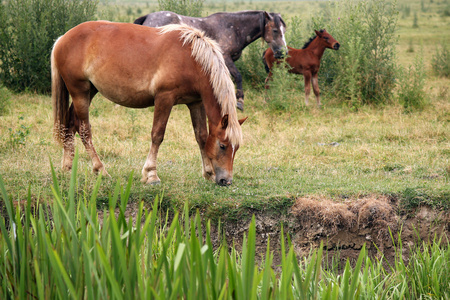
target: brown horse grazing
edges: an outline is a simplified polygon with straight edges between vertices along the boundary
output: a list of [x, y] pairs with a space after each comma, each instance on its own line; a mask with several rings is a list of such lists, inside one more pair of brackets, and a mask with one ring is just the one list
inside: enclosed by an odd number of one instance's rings
[[[288, 47], [288, 55], [286, 58], [286, 62], [290, 67], [289, 72], [296, 74], [303, 74], [305, 86], [305, 102], [307, 106], [311, 89], [310, 84], [312, 79], [313, 90], [316, 97], [317, 105], [321, 106], [320, 97], [320, 92], [318, 82], [318, 74], [320, 66], [320, 61], [326, 48], [337, 50], [339, 49], [340, 45], [325, 29], [319, 31], [315, 31], [316, 35], [309, 40], [303, 47], [302, 49], [297, 49]], [[272, 75], [271, 70], [276, 60], [279, 64], [282, 60], [275, 58], [271, 49], [269, 47], [263, 54], [263, 60], [268, 76], [265, 81], [266, 88], [269, 88], [268, 82]]]
[[264, 11], [221, 12], [202, 18], [184, 16], [168, 11], [160, 11], [143, 16], [135, 20], [133, 23], [151, 27], [157, 27], [172, 24], [179, 24], [183, 23], [203, 31], [210, 37], [218, 42], [222, 50], [226, 65], [235, 81], [237, 89], [236, 93], [237, 101], [237, 106], [240, 110], [244, 110], [244, 96], [242, 84], [242, 77], [234, 63], [239, 59], [244, 48], [260, 37], [266, 41], [274, 52], [276, 57], [282, 57], [286, 49], [286, 44], [284, 34], [286, 30], [286, 25], [279, 13], [268, 13]]
[[[156, 168], [157, 153], [162, 142], [172, 106], [185, 103], [189, 108], [196, 139], [200, 148], [203, 165], [203, 176], [221, 185], [231, 185], [234, 156], [242, 140], [241, 124], [246, 120], [237, 120], [236, 103], [233, 83], [217, 43], [198, 30], [184, 25], [171, 25], [161, 28], [153, 28], [131, 24], [97, 21], [83, 23], [73, 28], [55, 42], [51, 57], [52, 73], [52, 99], [54, 111], [55, 133], [64, 148], [62, 167], [67, 170], [71, 169], [74, 153], [74, 142], [75, 132], [79, 133], [82, 141], [93, 162], [93, 170], [108, 175], [93, 146], [89, 116], [89, 106], [94, 95], [99, 92], [113, 102], [131, 108], [145, 108], [154, 105], [154, 116], [151, 137], [152, 141], [149, 154], [142, 170], [142, 183], [160, 183]], [[69, 107], [69, 93], [73, 101]], [[206, 118], [208, 118], [209, 134], [206, 125]]]

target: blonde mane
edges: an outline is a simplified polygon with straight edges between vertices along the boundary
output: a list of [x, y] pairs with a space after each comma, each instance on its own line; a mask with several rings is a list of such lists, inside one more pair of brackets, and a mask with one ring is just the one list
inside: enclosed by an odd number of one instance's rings
[[221, 108], [222, 116], [228, 114], [228, 125], [226, 131], [226, 137], [228, 137], [232, 145], [239, 145], [242, 141], [242, 132], [241, 127], [238, 121], [236, 109], [236, 99], [234, 85], [231, 79], [229, 71], [225, 63], [220, 47], [216, 41], [210, 38], [202, 31], [191, 27], [185, 24], [172, 24], [160, 27], [161, 34], [177, 30], [180, 31], [180, 38], [183, 42], [183, 45], [187, 44], [191, 44], [192, 57], [200, 64], [205, 73], [210, 74], [210, 82], [212, 86], [214, 95], [218, 102]]

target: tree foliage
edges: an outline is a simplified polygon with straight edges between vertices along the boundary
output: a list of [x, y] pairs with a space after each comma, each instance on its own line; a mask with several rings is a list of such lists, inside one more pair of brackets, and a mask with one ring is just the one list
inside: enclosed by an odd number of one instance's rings
[[9, 89], [16, 92], [27, 91], [32, 91], [40, 93], [50, 92], [51, 83], [50, 66], [50, 55], [53, 44], [57, 38], [76, 25], [83, 22], [94, 18], [97, 7], [97, 0], [81, 0], [77, 1], [67, 0], [7, 0], [0, 3], [0, 81]]

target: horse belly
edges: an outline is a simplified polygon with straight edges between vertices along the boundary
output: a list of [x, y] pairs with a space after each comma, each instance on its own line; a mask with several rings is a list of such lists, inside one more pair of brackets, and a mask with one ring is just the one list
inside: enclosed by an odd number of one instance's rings
[[151, 91], [148, 81], [144, 80], [141, 78], [132, 78], [122, 77], [121, 74], [110, 73], [102, 75], [100, 74], [89, 76], [89, 80], [102, 95], [114, 103], [124, 106], [134, 108], [144, 108], [154, 105], [154, 92]]
[[154, 97], [149, 95], [150, 94], [140, 91], [128, 91], [130, 90], [121, 91], [120, 89], [112, 90], [104, 90], [97, 88], [102, 95], [111, 101], [122, 106], [133, 108], [144, 108], [154, 106]]

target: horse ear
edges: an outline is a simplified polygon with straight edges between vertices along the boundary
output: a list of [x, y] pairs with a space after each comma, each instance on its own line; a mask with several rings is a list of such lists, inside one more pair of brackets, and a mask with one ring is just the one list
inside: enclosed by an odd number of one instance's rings
[[265, 11], [264, 12], [265, 18], [269, 20], [272, 20], [273, 19], [271, 15]]
[[315, 32], [318, 37], [322, 37], [322, 32], [315, 30]]
[[241, 126], [248, 118], [248, 116], [239, 120], [238, 121]]
[[221, 126], [224, 131], [227, 128], [228, 124], [228, 114], [225, 114], [222, 118], [221, 122]]

